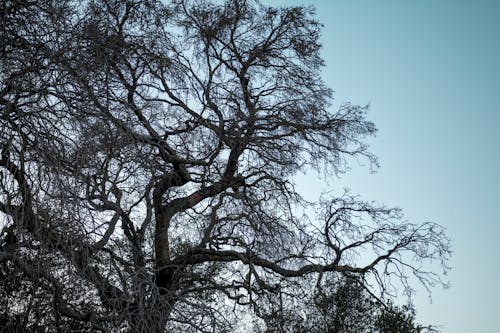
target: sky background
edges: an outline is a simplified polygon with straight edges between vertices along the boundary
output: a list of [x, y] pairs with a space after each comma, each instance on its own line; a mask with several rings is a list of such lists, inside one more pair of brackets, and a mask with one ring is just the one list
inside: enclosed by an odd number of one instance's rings
[[[376, 123], [379, 131], [376, 137], [369, 140], [371, 151], [380, 158], [381, 168], [374, 174], [370, 174], [369, 167], [354, 165], [351, 172], [331, 182], [336, 187], [348, 186], [366, 199], [401, 207], [410, 222], [433, 221], [445, 226], [453, 244], [454, 253], [450, 264], [453, 268], [448, 277], [452, 288], [433, 290], [431, 303], [425, 291], [419, 288], [414, 301], [420, 323], [439, 325], [444, 333], [498, 332], [500, 317], [500, 217], [500, 65], [500, 1], [410, 0], [304, 0], [299, 1], [265, 1], [272, 4], [303, 4], [316, 6], [319, 20], [323, 23], [323, 56], [326, 62], [324, 79], [335, 92], [335, 106], [348, 101], [361, 105], [370, 104], [369, 119]], [[320, 193], [308, 178], [298, 182], [310, 197]]]

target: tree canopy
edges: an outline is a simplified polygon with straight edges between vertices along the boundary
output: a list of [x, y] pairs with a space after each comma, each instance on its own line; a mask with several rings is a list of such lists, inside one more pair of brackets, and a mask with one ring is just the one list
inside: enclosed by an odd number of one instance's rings
[[[241, 314], [262, 323], [279, 299], [280, 309], [297, 309], [306, 295], [313, 295], [340, 276], [355, 282], [382, 303], [398, 291], [411, 292], [411, 281], [418, 281], [426, 288], [444, 284], [440, 270], [446, 273], [450, 248], [442, 227], [433, 223], [415, 224], [407, 222], [399, 209], [363, 201], [348, 191], [326, 195], [318, 202], [307, 202], [295, 189], [294, 178], [298, 173], [318, 171], [331, 176], [344, 172], [352, 158], [364, 158], [376, 166], [376, 159], [367, 149], [366, 138], [376, 133], [375, 125], [365, 118], [367, 108], [348, 103], [332, 110], [332, 92], [321, 79], [320, 26], [311, 8], [294, 6], [276, 8], [245, 0], [214, 2], [202, 0], [85, 0], [5, 0], [0, 11], [1, 60], [0, 85], [0, 286], [1, 317], [35, 331], [102, 331], [161, 332], [165, 331], [228, 332], [242, 325]], [[311, 206], [315, 216], [300, 213]]]
[[321, 289], [305, 301], [305, 305], [299, 311], [291, 309], [287, 311], [277, 304], [267, 315], [262, 317], [267, 325], [261, 332], [316, 333], [372, 333], [376, 332], [389, 333], [428, 333], [437, 332], [436, 327], [419, 325], [415, 321], [415, 309], [410, 303], [399, 308], [389, 301], [384, 305], [366, 291], [365, 287], [355, 280], [343, 277], [338, 277], [329, 280]]

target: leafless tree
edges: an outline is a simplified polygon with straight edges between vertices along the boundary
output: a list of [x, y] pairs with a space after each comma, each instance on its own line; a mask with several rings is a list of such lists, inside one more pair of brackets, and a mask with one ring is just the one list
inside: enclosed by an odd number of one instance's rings
[[[332, 92], [321, 79], [320, 27], [311, 8], [297, 7], [272, 8], [253, 1], [229, 0], [223, 3], [200, 0], [176, 0], [168, 3], [154, 0], [40, 0], [3, 0], [0, 8], [1, 60], [0, 83], [0, 222], [2, 229], [0, 258], [1, 288], [4, 316], [18, 320], [20, 326], [48, 330], [162, 332], [168, 329], [177, 331], [224, 332], [240, 325], [239, 312], [260, 316], [279, 298], [282, 306], [291, 306], [305, 293], [320, 289], [324, 280], [339, 274], [358, 281], [372, 294], [382, 300], [400, 288], [409, 291], [412, 276], [428, 287], [443, 283], [435, 267], [446, 269], [450, 248], [441, 226], [429, 223], [417, 225], [406, 222], [398, 210], [362, 201], [348, 192], [316, 203], [306, 202], [295, 189], [293, 179], [300, 171], [317, 170], [332, 175], [345, 171], [349, 158], [365, 158], [376, 165], [363, 140], [377, 131], [365, 117], [366, 108], [346, 103], [332, 112]], [[299, 213], [305, 207], [313, 207], [318, 216], [306, 218]]]

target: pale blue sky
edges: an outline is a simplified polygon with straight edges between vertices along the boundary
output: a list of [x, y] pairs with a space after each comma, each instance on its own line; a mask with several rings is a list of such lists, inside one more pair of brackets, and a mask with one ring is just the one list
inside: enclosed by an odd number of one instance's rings
[[424, 291], [420, 289], [415, 299], [419, 322], [440, 325], [444, 333], [499, 332], [500, 298], [500, 217], [500, 63], [500, 1], [411, 0], [304, 0], [300, 1], [265, 1], [276, 4], [308, 4], [316, 6], [319, 20], [325, 25], [323, 35], [323, 55], [327, 64], [323, 77], [333, 89], [338, 103], [348, 101], [358, 104], [371, 104], [369, 119], [375, 122], [379, 130], [377, 137], [370, 140], [372, 151], [380, 158], [381, 167], [376, 174], [370, 174], [367, 167], [354, 167], [352, 172], [333, 182], [339, 186], [348, 186], [367, 199], [372, 199], [403, 208], [408, 219], [415, 222], [434, 221], [444, 225], [453, 241], [454, 254], [450, 265], [454, 267], [449, 276], [452, 288], [445, 290], [433, 290], [432, 305]]

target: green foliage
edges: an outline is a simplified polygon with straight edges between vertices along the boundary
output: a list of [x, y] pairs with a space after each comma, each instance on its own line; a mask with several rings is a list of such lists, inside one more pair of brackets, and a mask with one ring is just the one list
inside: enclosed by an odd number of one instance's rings
[[415, 309], [410, 305], [404, 305], [400, 307], [394, 305], [390, 303], [386, 309], [382, 309], [377, 318], [374, 324], [377, 332], [386, 333], [419, 333], [436, 331], [431, 327], [425, 327], [415, 322]]
[[390, 300], [385, 305], [368, 293], [362, 285], [353, 280], [344, 278], [331, 283], [311, 298], [303, 308], [275, 309], [263, 318], [267, 326], [262, 331], [266, 333], [280, 333], [284, 332], [301, 333], [413, 333], [436, 332], [436, 329], [430, 326], [426, 327], [416, 323], [415, 310], [412, 305], [395, 306]]

